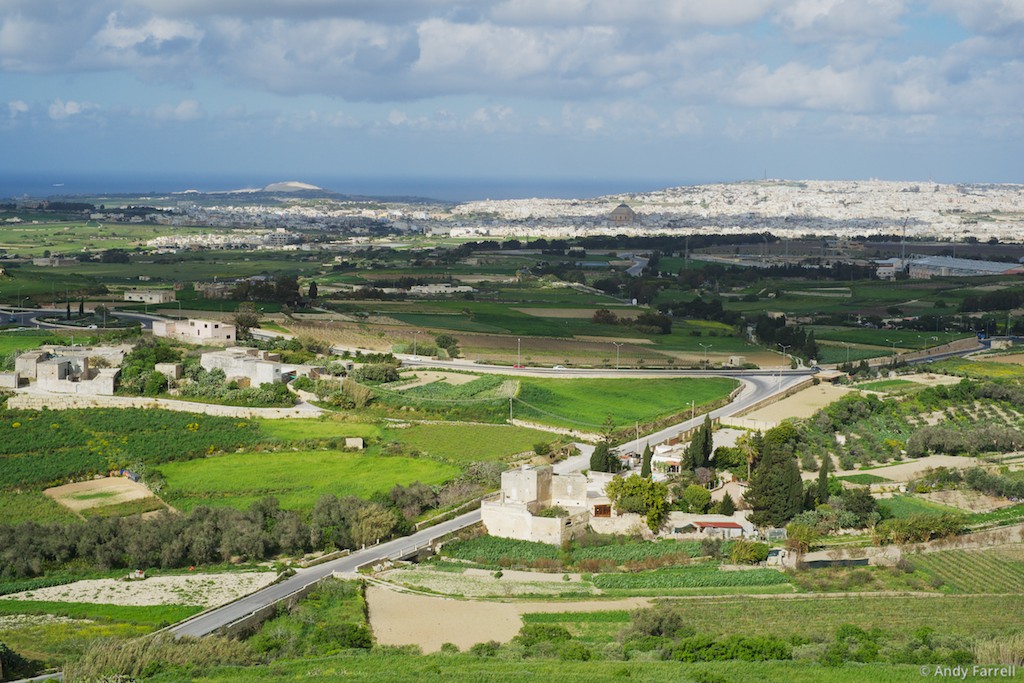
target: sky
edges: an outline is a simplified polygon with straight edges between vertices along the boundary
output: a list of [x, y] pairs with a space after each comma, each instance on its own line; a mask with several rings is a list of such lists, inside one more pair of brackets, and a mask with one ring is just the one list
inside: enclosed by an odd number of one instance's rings
[[757, 178], [935, 180], [941, 182], [1024, 182], [1024, 0], [246, 0], [0, 0], [0, 174], [15, 175], [105, 174], [303, 181], [366, 178], [585, 181], [657, 186]]

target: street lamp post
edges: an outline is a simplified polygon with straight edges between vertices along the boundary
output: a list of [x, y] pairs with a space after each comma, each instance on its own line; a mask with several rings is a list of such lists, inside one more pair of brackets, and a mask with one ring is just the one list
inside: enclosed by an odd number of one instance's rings
[[691, 404], [691, 420], [692, 422], [695, 418], [695, 400], [692, 399], [690, 402]]
[[703, 350], [704, 358], [704, 362], [703, 362], [705, 369], [708, 367], [708, 362], [707, 353], [708, 349], [712, 347], [712, 344], [707, 344], [699, 343]]
[[420, 331], [415, 331], [414, 334], [414, 351], [413, 355], [414, 357], [418, 355], [417, 353], [418, 347], [418, 335], [422, 332]]
[[840, 342], [845, 346], [846, 350], [846, 362], [848, 366], [850, 362], [850, 343], [846, 342]]
[[620, 347], [625, 343], [611, 342], [616, 348], [616, 370], [618, 370], [620, 366]]
[[522, 366], [521, 361], [521, 338], [517, 338], [517, 358], [516, 367], [519, 368]]
[[[790, 349], [792, 345], [786, 345], [780, 343], [776, 344], [782, 349], [782, 354], [786, 359], [787, 355], [786, 351], [789, 347]], [[781, 366], [777, 376], [777, 391], [781, 389]]]
[[892, 346], [892, 354], [895, 359], [896, 353], [895, 348], [897, 343], [899, 343], [899, 341], [898, 340], [894, 341], [887, 338], [886, 337], [886, 342], [891, 344]]

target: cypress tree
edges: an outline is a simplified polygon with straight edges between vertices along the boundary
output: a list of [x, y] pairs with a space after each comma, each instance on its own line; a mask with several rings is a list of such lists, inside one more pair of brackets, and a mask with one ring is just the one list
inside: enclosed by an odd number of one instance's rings
[[749, 490], [744, 497], [753, 509], [750, 519], [755, 525], [781, 527], [803, 510], [803, 487], [799, 468], [796, 457], [784, 449], [767, 449], [756, 469]]
[[651, 463], [653, 454], [649, 442], [648, 442], [643, 453], [642, 460], [641, 477], [646, 478], [651, 478]]
[[816, 498], [819, 505], [827, 503], [829, 499], [828, 486], [828, 478], [831, 468], [831, 458], [827, 453], [822, 455], [822, 460], [817, 479], [817, 483]]
[[717, 513], [723, 515], [727, 515], [731, 516], [736, 511], [735, 503], [731, 495], [727, 492], [717, 506]]
[[590, 470], [600, 472], [608, 472], [612, 471], [609, 467], [610, 454], [607, 442], [601, 441], [596, 446], [590, 460]]

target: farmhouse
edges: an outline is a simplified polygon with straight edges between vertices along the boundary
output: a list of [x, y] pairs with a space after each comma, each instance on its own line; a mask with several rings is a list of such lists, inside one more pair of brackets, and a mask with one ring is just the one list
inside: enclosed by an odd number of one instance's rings
[[241, 381], [255, 387], [265, 384], [287, 382], [298, 376], [306, 376], [317, 379], [324, 369], [318, 366], [295, 364], [281, 364], [279, 354], [247, 347], [230, 347], [220, 351], [203, 353], [200, 358], [200, 366], [209, 371], [220, 368], [229, 380]]
[[[587, 478], [581, 474], [555, 475], [549, 466], [508, 470], [501, 475], [501, 491], [497, 501], [483, 501], [481, 505], [482, 521], [491, 535], [507, 538], [535, 541], [557, 545], [583, 534], [589, 520]], [[569, 513], [563, 517], [543, 517], [538, 514], [557, 506]]]
[[164, 337], [199, 344], [232, 344], [236, 339], [236, 330], [233, 324], [217, 321], [198, 319], [189, 319], [185, 321], [154, 320], [152, 329], [154, 337]]
[[[20, 355], [15, 362], [16, 368], [14, 376], [35, 379], [37, 390], [52, 393], [70, 393], [86, 395], [113, 395], [116, 381], [120, 371], [119, 367], [125, 354], [125, 347], [66, 347], [47, 346]], [[99, 365], [112, 367], [95, 367]]]
[[146, 290], [132, 289], [124, 292], [124, 301], [137, 302], [148, 304], [158, 304], [171, 302], [175, 300], [175, 293], [171, 290]]

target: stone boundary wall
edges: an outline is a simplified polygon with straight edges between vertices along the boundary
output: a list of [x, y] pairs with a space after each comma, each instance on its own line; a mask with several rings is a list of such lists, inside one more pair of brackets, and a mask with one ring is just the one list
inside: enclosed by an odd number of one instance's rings
[[216, 416], [277, 419], [288, 418], [318, 418], [322, 412], [318, 409], [282, 408], [255, 408], [236, 406], [227, 406], [159, 398], [114, 396], [60, 395], [49, 395], [22, 393], [8, 399], [8, 408], [36, 410], [47, 409], [58, 410], [94, 408], [155, 408], [180, 412], [199, 413]]

